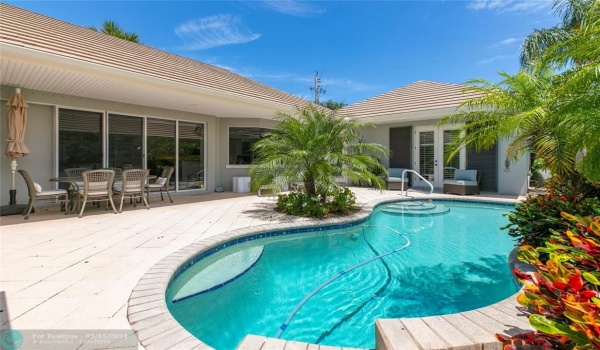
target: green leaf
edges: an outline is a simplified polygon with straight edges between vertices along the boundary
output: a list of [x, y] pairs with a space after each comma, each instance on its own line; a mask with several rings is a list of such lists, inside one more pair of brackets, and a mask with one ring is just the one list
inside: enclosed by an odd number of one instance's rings
[[589, 272], [583, 272], [582, 275], [585, 280], [595, 285], [599, 285], [600, 287], [600, 279], [598, 279], [598, 276], [596, 276], [593, 274]]

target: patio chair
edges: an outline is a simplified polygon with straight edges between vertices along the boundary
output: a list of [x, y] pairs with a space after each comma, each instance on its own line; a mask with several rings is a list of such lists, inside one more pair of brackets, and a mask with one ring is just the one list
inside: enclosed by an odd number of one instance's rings
[[137, 196], [142, 201], [149, 210], [150, 208], [144, 194], [144, 190], [148, 176], [149, 170], [145, 169], [130, 169], [128, 170], [124, 170], [122, 174], [122, 183], [114, 186], [114, 194], [121, 196], [120, 206], [118, 212], [122, 212], [123, 202], [125, 197], [128, 196], [133, 200], [134, 207], [137, 206]]
[[29, 219], [29, 216], [33, 208], [33, 206], [36, 200], [54, 200], [63, 198], [64, 202], [65, 214], [68, 214], [68, 195], [67, 191], [63, 189], [53, 190], [48, 190], [44, 191], [40, 185], [32, 180], [28, 173], [24, 170], [17, 170], [22, 176], [28, 188], [29, 196], [29, 201], [27, 207], [23, 213], [25, 220]]
[[388, 171], [389, 175], [386, 179], [387, 189], [390, 190], [402, 190], [404, 182], [404, 189], [408, 188], [409, 181], [408, 174], [404, 174], [404, 178], [402, 178], [402, 174], [405, 168], [389, 168]]
[[82, 173], [84, 186], [83, 189], [79, 189], [77, 194], [79, 198], [82, 198], [81, 210], [78, 217], [81, 218], [83, 214], [87, 200], [90, 199], [95, 201], [100, 200], [106, 200], [111, 206], [115, 214], [117, 213], [112, 197], [112, 189], [115, 173], [113, 170], [87, 170]]
[[198, 172], [188, 175], [187, 180], [187, 188], [199, 188], [204, 185], [204, 170], [199, 170]]
[[146, 192], [146, 196], [149, 202], [149, 194], [150, 190], [155, 189], [159, 189], [161, 197], [161, 201], [164, 200], [162, 191], [165, 190], [169, 198], [171, 203], [174, 203], [170, 195], [169, 190], [170, 181], [171, 177], [174, 172], [174, 168], [168, 166], [163, 168], [162, 176], [156, 179], [155, 183], [145, 185]]
[[72, 177], [74, 178], [78, 177], [82, 177], [82, 173], [85, 171], [90, 170], [89, 168], [69, 168], [65, 169], [65, 172], [68, 177]]
[[481, 176], [481, 172], [477, 170], [467, 170], [457, 169], [454, 173], [454, 178], [444, 180], [443, 185], [443, 189], [444, 193], [450, 193], [462, 195], [473, 194], [480, 194], [479, 188]]

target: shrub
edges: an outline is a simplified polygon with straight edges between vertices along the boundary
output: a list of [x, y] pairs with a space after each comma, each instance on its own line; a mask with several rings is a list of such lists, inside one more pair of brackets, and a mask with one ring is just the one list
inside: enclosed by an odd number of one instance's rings
[[598, 197], [598, 189], [587, 182], [581, 182], [576, 185], [557, 179], [547, 181], [548, 195], [529, 195], [523, 203], [517, 204], [514, 210], [506, 215], [510, 223], [502, 229], [509, 229], [508, 234], [517, 238], [519, 245], [531, 245], [536, 247], [543, 246], [545, 241], [550, 235], [551, 230], [561, 230], [568, 226], [561, 216], [561, 211], [581, 216], [600, 215], [600, 201]]
[[356, 198], [353, 192], [349, 189], [336, 186], [330, 189], [325, 197], [316, 195], [310, 196], [304, 192], [291, 192], [288, 194], [282, 194], [278, 196], [277, 207], [281, 212], [292, 215], [315, 217], [322, 217], [328, 214], [345, 214], [354, 208], [356, 202]]
[[[517, 301], [533, 311], [528, 320], [538, 332], [506, 338], [497, 334], [498, 339], [504, 342], [506, 350], [523, 346], [528, 347], [560, 349], [589, 349], [600, 348], [600, 299], [598, 293], [600, 282], [600, 217], [593, 218], [577, 216], [562, 213], [563, 218], [574, 225], [563, 231], [553, 231], [544, 247], [523, 246], [518, 252], [519, 259], [536, 267], [538, 272], [526, 275], [515, 269], [516, 275], [525, 286], [524, 293], [518, 296]], [[544, 263], [539, 258], [539, 253], [545, 253], [550, 258]]]

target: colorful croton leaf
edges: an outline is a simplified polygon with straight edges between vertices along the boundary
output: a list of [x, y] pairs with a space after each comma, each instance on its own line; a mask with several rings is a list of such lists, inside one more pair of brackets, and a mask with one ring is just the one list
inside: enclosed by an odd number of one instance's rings
[[[591, 218], [572, 215], [563, 212], [561, 216], [572, 224], [563, 232], [553, 230], [544, 247], [534, 248], [530, 246], [522, 246], [517, 255], [520, 260], [536, 267], [537, 273], [523, 273], [516, 268], [515, 275], [524, 286], [523, 293], [516, 298], [520, 304], [531, 309], [529, 321], [537, 332], [508, 337], [497, 335], [498, 339], [504, 343], [504, 350], [537, 348], [568, 349], [600, 349], [600, 217]], [[539, 258], [540, 253], [545, 253], [550, 258], [544, 264]]]

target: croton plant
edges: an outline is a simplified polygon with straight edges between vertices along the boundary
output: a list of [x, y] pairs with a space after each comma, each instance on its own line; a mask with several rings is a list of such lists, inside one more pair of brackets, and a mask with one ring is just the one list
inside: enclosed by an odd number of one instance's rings
[[[518, 302], [532, 311], [528, 321], [537, 331], [533, 333], [507, 337], [497, 334], [497, 338], [505, 344], [504, 349], [509, 350], [524, 348], [549, 349], [600, 349], [600, 217], [591, 218], [571, 215], [563, 212], [561, 216], [573, 224], [563, 231], [553, 231], [543, 247], [534, 248], [530, 246], [522, 246], [518, 252], [519, 260], [535, 266], [538, 272], [533, 273], [523, 273], [516, 268], [515, 273], [524, 287], [524, 292], [518, 296]], [[539, 258], [541, 252], [550, 258], [543, 263]]]

